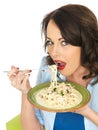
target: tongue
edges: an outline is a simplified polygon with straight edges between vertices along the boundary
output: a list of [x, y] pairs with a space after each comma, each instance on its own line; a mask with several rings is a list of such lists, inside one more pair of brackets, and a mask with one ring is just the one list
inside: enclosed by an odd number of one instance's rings
[[58, 61], [57, 66], [59, 70], [63, 70], [65, 67], [65, 63], [61, 62], [59, 62]]

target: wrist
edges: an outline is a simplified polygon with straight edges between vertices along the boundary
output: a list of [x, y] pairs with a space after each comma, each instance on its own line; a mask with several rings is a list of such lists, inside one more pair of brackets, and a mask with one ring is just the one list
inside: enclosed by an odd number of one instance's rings
[[22, 91], [23, 96], [24, 95], [28, 95], [27, 94], [31, 88], [31, 87], [28, 88]]

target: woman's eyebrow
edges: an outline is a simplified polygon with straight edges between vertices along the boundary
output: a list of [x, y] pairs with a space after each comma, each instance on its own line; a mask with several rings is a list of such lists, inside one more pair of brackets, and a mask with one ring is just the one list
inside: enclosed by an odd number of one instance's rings
[[61, 37], [61, 38], [58, 39], [58, 41], [64, 40], [65, 39]]
[[51, 40], [51, 38], [47, 37], [45, 38]]

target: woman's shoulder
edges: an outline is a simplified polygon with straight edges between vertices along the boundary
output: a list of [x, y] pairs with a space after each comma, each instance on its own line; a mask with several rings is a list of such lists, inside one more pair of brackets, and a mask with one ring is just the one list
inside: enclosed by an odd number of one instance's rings
[[41, 67], [40, 65], [41, 68], [47, 66], [47, 56], [43, 56], [41, 60]]
[[47, 82], [51, 81], [51, 73], [47, 64], [47, 56], [43, 56], [45, 57], [42, 57], [40, 67], [37, 78], [37, 83], [36, 81], [37, 84], [45, 82]]

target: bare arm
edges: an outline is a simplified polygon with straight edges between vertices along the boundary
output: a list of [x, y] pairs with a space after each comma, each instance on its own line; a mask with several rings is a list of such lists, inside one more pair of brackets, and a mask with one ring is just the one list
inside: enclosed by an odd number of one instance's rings
[[78, 113], [84, 116], [90, 120], [96, 125], [98, 126], [98, 113], [97, 113], [91, 109], [87, 104], [86, 106], [85, 106], [82, 108], [76, 111]]
[[34, 112], [34, 108], [33, 105], [31, 105], [27, 98], [27, 93], [31, 87], [29, 81], [30, 72], [31, 72], [30, 70], [26, 70], [22, 71], [18, 69], [20, 68], [16, 68], [15, 66], [12, 66], [11, 69], [12, 70], [8, 72], [8, 76], [11, 82], [12, 86], [13, 86], [21, 91], [22, 95], [22, 99], [21, 110], [21, 122], [23, 129], [24, 130], [43, 130], [43, 127], [38, 120]]
[[28, 102], [27, 97], [25, 94], [22, 94], [22, 100], [21, 115], [21, 121], [23, 128], [23, 130], [43, 130], [43, 126], [41, 126], [41, 125], [36, 117], [36, 115], [35, 115], [33, 106]]

